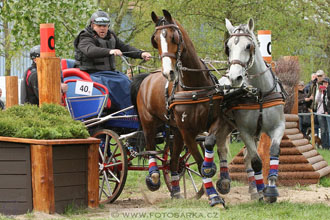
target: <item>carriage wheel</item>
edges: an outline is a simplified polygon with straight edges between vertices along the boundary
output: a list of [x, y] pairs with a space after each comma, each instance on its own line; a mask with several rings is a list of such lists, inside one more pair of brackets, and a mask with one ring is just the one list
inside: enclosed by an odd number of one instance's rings
[[[199, 199], [204, 193], [202, 177], [199, 171], [199, 166], [192, 156], [189, 152], [186, 146], [184, 150], [180, 156], [179, 167], [180, 181], [181, 193], [183, 190], [184, 198], [194, 198]], [[167, 146], [164, 150], [163, 159], [164, 157], [166, 169], [163, 170], [164, 179], [168, 189], [171, 193], [171, 186], [170, 163], [170, 148]]]
[[100, 203], [112, 203], [118, 198], [122, 191], [124, 187], [126, 181], [128, 168], [128, 163], [126, 154], [126, 150], [119, 139], [119, 136], [113, 131], [105, 129], [97, 131], [92, 136], [101, 140], [99, 147], [99, 199]]

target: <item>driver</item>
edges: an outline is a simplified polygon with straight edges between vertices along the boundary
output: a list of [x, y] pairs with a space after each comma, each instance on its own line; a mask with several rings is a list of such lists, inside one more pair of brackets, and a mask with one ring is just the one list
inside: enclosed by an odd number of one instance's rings
[[[131, 105], [130, 100], [126, 104], [121, 102], [126, 102], [129, 97], [130, 80], [122, 73], [114, 71], [116, 69], [114, 56], [122, 56], [124, 52], [130, 52], [124, 55], [133, 58], [138, 58], [146, 60], [150, 60], [152, 54], [140, 50], [127, 44], [120, 40], [112, 30], [109, 30], [110, 18], [106, 12], [99, 10], [91, 15], [89, 25], [79, 33], [74, 42], [75, 54], [75, 66], [81, 70], [87, 72], [91, 75], [92, 80], [100, 83], [108, 87], [112, 104], [112, 106], [118, 110]], [[106, 72], [100, 72], [102, 71], [108, 71]]]

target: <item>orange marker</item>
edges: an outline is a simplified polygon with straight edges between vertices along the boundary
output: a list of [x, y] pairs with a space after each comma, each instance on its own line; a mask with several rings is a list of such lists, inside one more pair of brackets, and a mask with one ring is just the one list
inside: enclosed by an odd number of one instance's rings
[[54, 34], [55, 30], [54, 28], [54, 24], [50, 23], [48, 24], [40, 24], [40, 57], [55, 57], [55, 41]]
[[259, 30], [258, 33], [258, 39], [260, 43], [260, 50], [262, 55], [264, 59], [267, 63], [271, 63], [272, 59], [271, 52], [271, 31], [269, 30]]

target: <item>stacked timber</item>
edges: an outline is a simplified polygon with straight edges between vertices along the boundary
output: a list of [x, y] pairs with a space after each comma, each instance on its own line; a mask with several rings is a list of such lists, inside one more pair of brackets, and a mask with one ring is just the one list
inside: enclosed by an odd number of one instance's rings
[[[314, 184], [318, 183], [321, 177], [330, 175], [330, 167], [328, 164], [310, 143], [309, 140], [305, 139], [299, 129], [299, 117], [295, 114], [285, 114], [286, 124], [286, 129], [280, 145], [279, 170], [279, 175], [278, 184], [290, 186], [298, 184], [303, 185]], [[243, 148], [236, 156], [229, 165], [230, 175], [233, 180], [247, 182], [247, 176], [245, 170], [243, 154]], [[258, 151], [263, 161], [263, 172], [265, 178], [269, 168], [269, 147], [270, 143], [269, 138], [262, 137], [258, 148], [264, 148]]]

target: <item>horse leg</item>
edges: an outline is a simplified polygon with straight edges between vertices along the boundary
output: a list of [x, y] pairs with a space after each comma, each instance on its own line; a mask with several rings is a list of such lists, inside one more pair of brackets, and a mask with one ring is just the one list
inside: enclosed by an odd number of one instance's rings
[[[149, 173], [146, 177], [146, 182], [147, 186], [150, 191], [155, 191], [159, 189], [160, 187], [160, 173], [157, 164], [157, 160], [155, 156], [156, 155], [150, 155], [149, 158]], [[154, 128], [156, 129], [143, 129], [144, 131], [146, 142], [146, 149], [147, 151], [156, 149], [155, 148], [155, 142], [156, 130], [158, 129]]]
[[216, 138], [214, 134], [211, 134], [205, 138], [205, 155], [203, 163], [201, 167], [201, 173], [203, 177], [210, 178], [214, 176], [216, 172], [217, 168], [214, 162], [213, 163], [214, 157], [214, 153], [213, 149], [216, 142]]
[[245, 147], [243, 152], [244, 156], [244, 161], [246, 169], [248, 180], [249, 191], [251, 199], [252, 200], [263, 200], [263, 193], [261, 189], [262, 187], [262, 182], [260, 182], [260, 178], [258, 178], [259, 190], [258, 192], [258, 190], [255, 175], [254, 169], [253, 171], [251, 164], [251, 159], [249, 156], [246, 148]]
[[217, 142], [218, 150], [217, 148], [219, 159], [220, 157], [220, 180], [219, 178], [216, 184], [217, 189], [220, 193], [221, 194], [226, 194], [230, 192], [230, 185], [231, 181], [229, 173], [227, 160], [228, 148], [230, 139], [231, 127], [227, 124], [221, 127], [223, 128], [217, 133]]
[[179, 166], [180, 153], [182, 152], [183, 146], [183, 140], [181, 135], [180, 132], [176, 132], [176, 135], [174, 135], [173, 146], [171, 153], [170, 167], [171, 173], [171, 187], [172, 185], [171, 192], [171, 198], [175, 198], [178, 199], [183, 197], [180, 194], [180, 187], [179, 183], [180, 179], [180, 176], [178, 172]]
[[[249, 192], [251, 196], [251, 199], [257, 199], [262, 200], [263, 198], [264, 183], [263, 179], [262, 168], [262, 162], [257, 152], [257, 144], [255, 140], [254, 141], [254, 136], [248, 134], [244, 132], [240, 132], [241, 137], [244, 142], [246, 146], [246, 148], [244, 152], [244, 162], [246, 167], [246, 171], [248, 176], [249, 188]], [[256, 194], [255, 187], [257, 191], [257, 193]]]
[[284, 133], [280, 130], [284, 131], [284, 125], [283, 128], [281, 129], [276, 129], [273, 133], [269, 133], [269, 135], [272, 141], [270, 149], [270, 168], [268, 176], [268, 184], [264, 190], [264, 194], [266, 201], [271, 203], [276, 202], [277, 198], [279, 195], [276, 185], [276, 183], [278, 176], [279, 155], [280, 151], [280, 142], [282, 138], [283, 134]]

